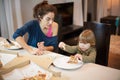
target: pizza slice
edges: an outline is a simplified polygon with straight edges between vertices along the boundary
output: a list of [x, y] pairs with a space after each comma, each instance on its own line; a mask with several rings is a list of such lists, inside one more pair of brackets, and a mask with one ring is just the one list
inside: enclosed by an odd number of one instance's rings
[[79, 63], [78, 62], [77, 58], [74, 57], [76, 56], [70, 56], [70, 60], [69, 58], [68, 63], [75, 64]]
[[46, 80], [46, 74], [44, 74], [39, 71], [37, 75], [30, 77], [25, 78], [22, 80]]

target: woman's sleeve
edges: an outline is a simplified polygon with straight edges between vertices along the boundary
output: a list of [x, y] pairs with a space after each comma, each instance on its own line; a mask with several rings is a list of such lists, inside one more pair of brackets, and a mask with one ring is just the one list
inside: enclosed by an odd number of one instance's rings
[[51, 39], [51, 44], [55, 49], [58, 45], [58, 36], [55, 36], [55, 37]]
[[32, 26], [32, 21], [29, 22], [25, 24], [21, 27], [16, 30], [13, 35], [14, 40], [15, 39], [19, 36], [23, 36], [27, 31], [28, 33], [28, 29], [29, 31], [31, 24]]

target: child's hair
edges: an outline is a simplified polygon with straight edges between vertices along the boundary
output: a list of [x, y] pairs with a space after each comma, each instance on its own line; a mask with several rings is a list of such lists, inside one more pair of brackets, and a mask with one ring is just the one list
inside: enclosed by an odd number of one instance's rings
[[95, 37], [95, 36], [92, 30], [88, 29], [87, 29], [83, 31], [82, 32], [79, 36], [79, 42], [86, 43], [90, 43], [92, 45], [90, 46], [95, 46], [95, 40], [96, 42]]

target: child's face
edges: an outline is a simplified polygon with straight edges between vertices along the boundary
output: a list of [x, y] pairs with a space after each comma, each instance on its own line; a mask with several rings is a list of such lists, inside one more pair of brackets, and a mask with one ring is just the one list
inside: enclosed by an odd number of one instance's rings
[[90, 43], [85, 43], [79, 42], [79, 48], [83, 51], [85, 51], [90, 48]]

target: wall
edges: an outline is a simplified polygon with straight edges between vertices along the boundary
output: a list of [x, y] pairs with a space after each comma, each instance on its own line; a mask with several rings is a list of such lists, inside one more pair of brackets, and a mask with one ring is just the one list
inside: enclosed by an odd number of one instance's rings
[[91, 20], [94, 21], [96, 20], [96, 13], [97, 5], [96, 7], [97, 1], [98, 0], [88, 0], [88, 11], [86, 12], [91, 13]]
[[[25, 23], [30, 20], [33, 19], [33, 7], [38, 3], [44, 0], [18, 0], [20, 1], [16, 0], [11, 0], [12, 2], [11, 1], [12, 5], [13, 17], [14, 21], [13, 19], [14, 25], [14, 31], [19, 27], [20, 27]], [[83, 16], [82, 12], [83, 14], [82, 9], [82, 1], [85, 1], [83, 0], [48, 0], [50, 4], [60, 3], [73, 2], [74, 2], [74, 18], [73, 23], [77, 25], [83, 25]], [[106, 1], [110, 1], [110, 0], [96, 0], [98, 1], [97, 16], [97, 21], [99, 21], [101, 17], [107, 16], [108, 15], [108, 11], [107, 11], [109, 8], [109, 3], [107, 2], [106, 4]], [[111, 14], [113, 15], [120, 16], [120, 9], [119, 11], [120, 7], [120, 0], [113, 0], [111, 1], [115, 1], [111, 3], [113, 4], [112, 8], [112, 12]], [[85, 11], [84, 15], [85, 14], [84, 16], [85, 20], [87, 19], [85, 17], [86, 13]], [[88, 1], [88, 0], [84, 0], [86, 1], [86, 6]], [[87, 10], [83, 10], [86, 11], [88, 10], [86, 9], [88, 8], [84, 8]]]
[[[83, 25], [82, 9], [82, 5], [81, 0], [49, 0], [47, 1], [51, 4], [60, 3], [73, 2], [74, 2], [74, 15], [72, 16], [74, 16], [73, 20], [73, 24], [79, 25]], [[33, 15], [33, 11], [32, 10], [35, 5], [40, 2], [44, 0], [21, 0], [21, 8], [22, 14], [23, 24], [28, 21], [34, 18], [31, 16]]]
[[119, 16], [120, 16], [120, 0], [107, 0], [107, 11], [108, 15]]
[[120, 16], [120, 0], [111, 0], [112, 3], [111, 8], [111, 15], [116, 16]]

